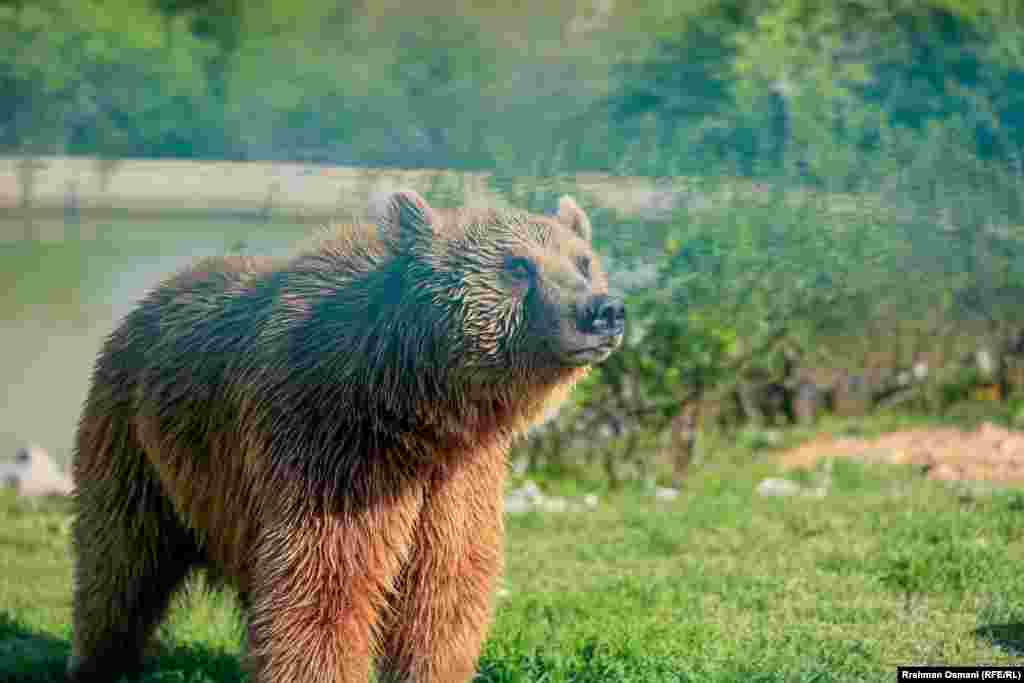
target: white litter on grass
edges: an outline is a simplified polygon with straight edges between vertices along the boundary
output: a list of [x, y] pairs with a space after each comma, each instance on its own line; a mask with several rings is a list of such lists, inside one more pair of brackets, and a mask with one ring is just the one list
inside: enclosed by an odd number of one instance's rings
[[802, 491], [802, 487], [797, 483], [788, 479], [778, 478], [768, 478], [761, 481], [757, 487], [757, 492], [763, 496], [778, 496], [776, 497], [799, 495]]
[[805, 496], [809, 497], [822, 498], [826, 496], [828, 491], [830, 482], [827, 480], [816, 487], [806, 487], [792, 480], [781, 478], [768, 478], [761, 481], [757, 487], [757, 493], [762, 496], [771, 497]]
[[13, 461], [0, 463], [0, 486], [15, 488], [19, 496], [34, 497], [52, 495], [63, 496], [72, 494], [73, 485], [67, 474], [63, 472], [44, 449], [34, 444], [17, 450]]
[[534, 510], [545, 512], [575, 512], [598, 507], [598, 497], [592, 493], [584, 497], [581, 502], [571, 501], [562, 497], [547, 496], [542, 493], [538, 485], [531, 480], [527, 480], [523, 485], [508, 492], [505, 497], [505, 512], [511, 514], [519, 514]]
[[657, 487], [654, 492], [655, 498], [659, 500], [668, 501], [675, 500], [679, 495], [679, 490], [674, 488]]

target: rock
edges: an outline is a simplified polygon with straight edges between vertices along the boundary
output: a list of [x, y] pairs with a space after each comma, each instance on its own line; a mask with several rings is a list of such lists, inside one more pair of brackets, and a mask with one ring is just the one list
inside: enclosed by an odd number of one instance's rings
[[992, 378], [996, 372], [996, 361], [991, 351], [986, 348], [981, 348], [976, 351], [975, 356], [975, 362], [980, 373], [986, 378]]
[[569, 510], [569, 506], [568, 501], [563, 498], [553, 497], [555, 498], [547, 498], [538, 502], [539, 507], [548, 512], [564, 512]]
[[675, 500], [679, 495], [679, 490], [674, 488], [656, 487], [654, 492], [655, 498], [659, 500], [670, 501]]
[[540, 490], [538, 485], [533, 480], [528, 480], [517, 490], [518, 494], [525, 498], [527, 501], [536, 502], [543, 498], [543, 495]]
[[35, 444], [18, 449], [12, 462], [0, 463], [0, 485], [14, 488], [19, 496], [32, 497], [53, 495], [58, 496], [70, 495], [73, 491], [73, 485], [69, 477], [58, 466], [44, 449]]
[[787, 479], [779, 478], [768, 478], [761, 481], [758, 485], [756, 491], [763, 496], [791, 496], [800, 494], [803, 488], [797, 483]]
[[826, 472], [817, 486], [810, 488], [788, 479], [780, 478], [768, 478], [761, 481], [757, 487], [757, 491], [760, 495], [774, 497], [803, 496], [818, 498], [826, 497], [831, 485], [831, 478], [830, 473]]
[[527, 512], [533, 507], [530, 502], [519, 496], [506, 496], [505, 501], [505, 512], [511, 514], [522, 514]]
[[518, 475], [523, 475], [527, 470], [529, 466], [530, 462], [528, 458], [523, 457], [519, 458], [512, 462], [511, 467], [512, 471]]
[[527, 480], [523, 485], [508, 492], [505, 497], [505, 512], [511, 514], [519, 514], [534, 510], [557, 513], [581, 511], [590, 508], [596, 507], [598, 502], [597, 496], [592, 494], [585, 497], [582, 502], [572, 502], [562, 497], [551, 497], [545, 496], [535, 482]]

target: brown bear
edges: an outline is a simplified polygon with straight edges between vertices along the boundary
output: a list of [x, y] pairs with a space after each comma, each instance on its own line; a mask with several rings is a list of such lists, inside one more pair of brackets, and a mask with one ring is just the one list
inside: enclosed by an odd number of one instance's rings
[[492, 613], [491, 598], [502, 564], [505, 457], [510, 444], [622, 342], [624, 303], [608, 294], [607, 279], [590, 245], [591, 222], [572, 199], [564, 196], [554, 217], [511, 211], [433, 208], [413, 190], [390, 194], [376, 223], [342, 226], [283, 261], [237, 256], [207, 259], [171, 277], [146, 296], [109, 337], [100, 352], [76, 437], [73, 471], [76, 493], [73, 649], [67, 673], [70, 681], [109, 681], [141, 669], [144, 649], [175, 591], [193, 567], [207, 566], [234, 586], [248, 615], [247, 665], [253, 683], [365, 682], [376, 665], [382, 680], [457, 683], [471, 679]]

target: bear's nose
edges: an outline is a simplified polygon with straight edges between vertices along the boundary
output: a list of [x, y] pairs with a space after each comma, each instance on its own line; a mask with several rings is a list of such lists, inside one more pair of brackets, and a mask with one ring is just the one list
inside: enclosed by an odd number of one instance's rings
[[623, 332], [625, 321], [625, 310], [624, 301], [617, 297], [601, 294], [594, 296], [588, 305], [584, 307], [579, 323], [580, 330], [587, 333], [611, 336], [617, 335]]

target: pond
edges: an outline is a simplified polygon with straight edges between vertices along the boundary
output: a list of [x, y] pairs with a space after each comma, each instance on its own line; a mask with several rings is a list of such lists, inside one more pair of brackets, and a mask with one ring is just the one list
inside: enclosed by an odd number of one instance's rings
[[65, 224], [61, 218], [35, 220], [30, 230], [21, 220], [0, 220], [0, 459], [7, 459], [21, 445], [36, 442], [64, 464], [69, 460], [76, 423], [87, 392], [93, 363], [104, 338], [149, 288], [196, 258], [224, 253], [241, 245], [247, 254], [283, 255], [317, 228], [313, 225], [217, 216], [212, 219], [180, 218], [112, 218], [104, 220], [82, 219], [81, 223]]

